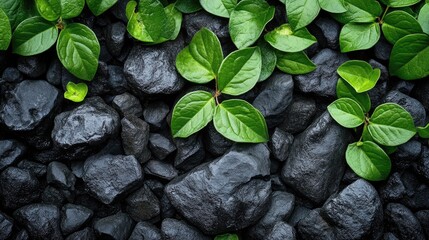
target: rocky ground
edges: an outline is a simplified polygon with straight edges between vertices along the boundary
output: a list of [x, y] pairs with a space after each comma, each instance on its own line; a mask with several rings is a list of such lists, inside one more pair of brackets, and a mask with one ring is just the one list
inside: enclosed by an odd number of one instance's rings
[[[180, 96], [195, 88], [178, 75], [174, 65], [176, 55], [201, 27], [207, 27], [216, 33], [223, 43], [226, 53], [233, 49], [226, 21], [203, 12], [185, 15], [182, 30], [177, 40], [154, 46], [145, 46], [130, 39], [126, 32], [125, 1], [97, 19], [85, 13], [80, 20], [90, 26], [98, 35], [102, 48], [99, 70], [96, 77], [89, 85], [89, 95], [85, 102], [76, 104], [62, 98], [66, 82], [77, 80], [63, 68], [52, 51], [32, 57], [19, 57], [8, 52], [0, 52], [0, 239], [161, 239], [188, 240], [211, 239], [218, 234], [237, 233], [241, 239], [268, 239], [273, 240], [296, 239], [426, 239], [429, 235], [429, 143], [414, 139], [403, 145], [392, 155], [393, 169], [388, 181], [373, 183], [360, 179], [345, 164], [344, 153], [348, 143], [357, 136], [336, 124], [326, 111], [326, 106], [335, 99], [336, 68], [349, 58], [369, 60], [372, 65], [381, 69], [383, 74], [376, 88], [369, 93], [374, 106], [386, 101], [398, 103], [411, 112], [417, 125], [424, 125], [429, 104], [429, 81], [407, 82], [389, 78], [386, 68], [391, 47], [383, 40], [372, 50], [347, 55], [339, 53], [338, 38], [340, 25], [326, 16], [320, 16], [309, 28], [319, 41], [308, 52], [318, 67], [313, 73], [294, 77], [278, 72], [242, 98], [249, 100], [264, 114], [270, 129], [271, 141], [267, 144], [234, 144], [217, 133], [212, 125], [188, 139], [172, 139], [168, 125], [173, 104]], [[278, 8], [277, 21], [282, 21], [282, 8]]]

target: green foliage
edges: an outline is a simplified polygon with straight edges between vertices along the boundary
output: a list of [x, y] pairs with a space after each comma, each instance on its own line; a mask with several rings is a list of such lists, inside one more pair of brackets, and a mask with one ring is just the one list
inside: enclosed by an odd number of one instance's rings
[[239, 240], [239, 238], [236, 234], [232, 234], [226, 233], [228, 234], [218, 235], [213, 239], [216, 240]]
[[118, 0], [86, 0], [87, 5], [88, 7], [95, 16], [99, 16], [100, 15], [106, 11], [114, 5], [115, 5]]
[[380, 29], [378, 23], [359, 23], [352, 22], [345, 24], [340, 33], [340, 47], [342, 52], [348, 52], [357, 50], [361, 50], [368, 49], [372, 47], [377, 43], [380, 38], [381, 34]]
[[11, 30], [9, 19], [5, 12], [0, 8], [0, 32], [2, 33], [0, 36], [0, 50], [4, 50], [8, 49], [11, 39], [12, 35]]
[[175, 4], [175, 7], [180, 11], [183, 13], [192, 13], [201, 10], [202, 8], [201, 4], [200, 4], [199, 0], [177, 0]]
[[64, 92], [64, 98], [74, 102], [82, 102], [85, 98], [87, 94], [88, 90], [88, 86], [84, 83], [80, 83], [76, 84], [72, 82], [68, 82], [68, 83], [66, 86], [66, 92]]
[[360, 105], [355, 101], [349, 98], [340, 98], [335, 101], [329, 105], [327, 109], [334, 120], [342, 126], [348, 128], [354, 128], [359, 126], [364, 123], [365, 119], [364, 113]]
[[28, 18], [37, 15], [37, 11], [33, 1], [25, 0], [1, 0], [0, 3], [0, 8], [5, 12], [9, 19], [12, 30], [16, 28], [19, 23]]
[[424, 33], [429, 34], [429, 3], [426, 3], [420, 10], [418, 17], [418, 21], [421, 26]]
[[422, 33], [422, 29], [418, 21], [411, 15], [403, 11], [398, 10], [389, 13], [385, 16], [384, 21], [382, 25], [382, 29], [385, 37], [391, 44], [395, 44], [398, 40], [410, 34], [417, 33]]
[[357, 93], [365, 92], [371, 90], [376, 84], [381, 74], [381, 70], [377, 68], [378, 69], [373, 69], [370, 64], [364, 61], [358, 60], [352, 60], [344, 63], [337, 69], [337, 73], [355, 89]]
[[370, 111], [371, 107], [371, 103], [370, 98], [367, 92], [359, 93], [357, 93], [355, 89], [346, 81], [340, 78], [337, 83], [336, 88], [337, 98], [348, 98], [353, 100], [359, 104], [364, 112], [366, 113]]
[[290, 24], [284, 24], [265, 35], [265, 40], [269, 43], [275, 48], [281, 51], [288, 52], [298, 52], [303, 50], [309, 47], [313, 44], [317, 42], [316, 38], [305, 28], [303, 28], [293, 31]]
[[316, 68], [316, 66], [308, 57], [303, 51], [291, 53], [277, 51], [277, 67], [282, 71], [289, 74], [305, 74], [314, 71]]
[[429, 123], [424, 127], [420, 127], [420, 126], [416, 128], [417, 130], [417, 134], [418, 132], [419, 137], [424, 138], [429, 138]]
[[203, 9], [214, 15], [222, 17], [229, 18], [229, 17], [231, 13], [234, 9], [237, 4], [237, 0], [200, 0], [200, 3]]
[[290, 25], [292, 29], [297, 30], [302, 28], [310, 24], [318, 15], [320, 10], [320, 6], [318, 0], [285, 0], [287, 14]]
[[262, 40], [260, 40], [257, 45], [260, 49], [261, 50], [262, 64], [261, 73], [258, 81], [263, 81], [267, 79], [273, 72], [276, 66], [277, 62], [277, 57], [276, 52], [266, 41]]

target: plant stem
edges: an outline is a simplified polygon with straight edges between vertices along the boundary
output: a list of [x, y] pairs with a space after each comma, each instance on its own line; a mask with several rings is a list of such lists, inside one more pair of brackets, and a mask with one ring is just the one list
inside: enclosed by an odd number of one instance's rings
[[218, 82], [216, 76], [215, 79], [215, 93], [214, 95], [217, 106], [218, 105], [220, 104], [219, 101], [218, 97], [221, 95], [220, 91], [218, 89]]
[[380, 21], [379, 22], [381, 25], [383, 22], [384, 18], [387, 13], [387, 11], [388, 11], [390, 7], [388, 6], [387, 6], [382, 16]]

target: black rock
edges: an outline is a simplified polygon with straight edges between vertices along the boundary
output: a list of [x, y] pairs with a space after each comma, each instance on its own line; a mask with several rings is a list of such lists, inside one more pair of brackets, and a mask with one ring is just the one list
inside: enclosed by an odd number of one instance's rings
[[107, 48], [112, 55], [115, 56], [119, 56], [124, 45], [125, 41], [125, 34], [127, 30], [125, 25], [121, 22], [115, 22], [117, 23], [110, 24], [107, 26], [107, 30], [105, 35], [106, 43]]
[[4, 81], [12, 83], [17, 83], [23, 80], [23, 77], [21, 73], [16, 68], [8, 67], [3, 71], [2, 78]]
[[374, 53], [376, 57], [380, 60], [385, 61], [389, 60], [391, 51], [392, 49], [392, 45], [386, 41], [384, 37], [381, 37], [380, 39], [374, 47]]
[[47, 182], [52, 185], [62, 189], [69, 189], [73, 190], [75, 185], [76, 179], [74, 175], [68, 168], [65, 164], [58, 162], [52, 162], [48, 165], [47, 172]]
[[15, 240], [30, 240], [30, 237], [28, 233], [25, 229], [23, 229], [19, 231], [16, 235]]
[[92, 151], [96, 149], [106, 142], [113, 135], [118, 132], [120, 123], [119, 116], [111, 107], [107, 105], [99, 98], [91, 98], [86, 100], [86, 102], [73, 110], [62, 113], [56, 116], [54, 128], [52, 132], [52, 138], [55, 145], [62, 149], [67, 150], [63, 157], [67, 159], [80, 159], [84, 158]]
[[429, 210], [423, 210], [416, 212], [415, 215], [419, 221], [426, 236], [427, 238], [429, 235]]
[[164, 186], [160, 181], [153, 179], [148, 179], [146, 180], [145, 181], [145, 185], [147, 185], [154, 194], [159, 198], [161, 198], [164, 194]]
[[8, 129], [15, 131], [31, 131], [42, 124], [52, 116], [60, 101], [60, 93], [57, 88], [45, 81], [39, 80], [26, 80], [16, 85], [14, 89], [8, 93], [5, 101], [0, 105], [0, 120]]
[[412, 97], [416, 99], [421, 103], [422, 103], [426, 110], [429, 110], [429, 95], [427, 94], [429, 90], [429, 82], [427, 81], [421, 81], [417, 82], [415, 87], [414, 88], [412, 93]]
[[395, 81], [391, 87], [391, 90], [396, 90], [403, 93], [407, 95], [410, 95], [415, 85], [415, 83], [411, 81], [399, 80], [397, 81]]
[[381, 71], [381, 75], [374, 88], [373, 88], [368, 92], [371, 102], [372, 109], [379, 105], [383, 103], [385, 95], [386, 95], [388, 90], [387, 88], [387, 84], [390, 79], [389, 73], [387, 68], [382, 64], [370, 58], [369, 63], [373, 68], [379, 68]]
[[422, 240], [426, 239], [424, 235], [423, 230], [418, 220], [414, 214], [408, 208], [401, 204], [395, 203], [389, 203], [386, 207], [385, 212], [385, 216], [387, 224], [387, 229], [393, 233], [400, 239], [405, 239]]
[[187, 138], [178, 138], [174, 139], [175, 144], [177, 148], [177, 153], [174, 160], [174, 164], [175, 168], [182, 170], [187, 171], [197, 166], [203, 161], [205, 156], [205, 152], [203, 142], [201, 136], [197, 134], [194, 134]]
[[402, 199], [405, 195], [406, 193], [406, 189], [398, 172], [393, 172], [395, 173], [392, 173], [387, 181], [382, 187], [380, 191], [380, 195], [386, 202], [398, 200]]
[[383, 208], [377, 192], [372, 185], [365, 181], [360, 179], [351, 184], [344, 189], [336, 196], [328, 200], [324, 205], [322, 209], [322, 215], [326, 221], [330, 223], [333, 228], [337, 239], [379, 239], [383, 233], [382, 229], [383, 219]]
[[331, 19], [327, 18], [318, 18], [315, 22], [316, 26], [322, 31], [323, 35], [326, 40], [327, 45], [330, 49], [337, 50], [339, 49], [339, 36], [341, 28], [339, 24], [335, 21]]
[[303, 219], [298, 222], [297, 226], [297, 230], [298, 234], [302, 239], [327, 240], [336, 240], [334, 230], [326, 221], [321, 215], [321, 209], [319, 208], [311, 211]]
[[92, 81], [88, 84], [89, 90], [88, 96], [98, 96], [108, 94], [110, 95], [121, 94], [127, 91], [128, 87], [122, 67], [114, 65], [108, 65], [100, 60], [98, 69], [97, 73]]
[[26, 57], [22, 56], [18, 57], [17, 64], [17, 66], [18, 70], [29, 77], [34, 78], [40, 77], [46, 71], [47, 67], [46, 61], [43, 61], [43, 60], [41, 55], [36, 55], [34, 56], [30, 56]]
[[247, 231], [247, 235], [248, 239], [264, 239], [268, 234], [269, 236], [271, 231], [276, 224], [277, 223], [288, 219], [292, 213], [295, 203], [295, 198], [292, 194], [285, 192], [276, 191], [271, 194], [271, 202], [270, 207], [264, 216], [253, 226]]
[[166, 121], [165, 121], [168, 114], [170, 110], [169, 109], [168, 105], [163, 102], [159, 101], [158, 101], [150, 103], [145, 109], [144, 108], [143, 114], [145, 121], [149, 123], [151, 127], [151, 129], [156, 131], [159, 130], [165, 125]]
[[294, 138], [292, 134], [286, 132], [279, 128], [275, 128], [274, 132], [271, 136], [271, 138], [269, 142], [269, 146], [271, 151], [272, 156], [277, 160], [282, 161], [282, 162], [286, 160], [289, 154], [291, 145], [292, 145]]
[[17, 165], [18, 168], [28, 170], [34, 175], [39, 178], [45, 176], [47, 169], [47, 167], [43, 164], [31, 161], [25, 160], [21, 160]]
[[292, 102], [286, 110], [285, 116], [285, 120], [278, 127], [283, 130], [292, 134], [300, 133], [308, 127], [316, 114], [317, 110], [316, 101], [312, 98], [305, 96], [299, 95], [295, 95], [295, 96]]
[[421, 158], [424, 158], [425, 151], [423, 147], [422, 149], [422, 144], [417, 140], [413, 139], [397, 147], [395, 153], [391, 154], [392, 164], [395, 167], [399, 169], [407, 169]]
[[132, 219], [128, 215], [124, 213], [119, 213], [97, 220], [94, 224], [94, 229], [100, 237], [102, 239], [106, 239], [125, 240], [129, 237], [134, 227], [134, 223]]
[[159, 229], [152, 224], [147, 222], [138, 222], [135, 227], [129, 239], [127, 240], [162, 240], [161, 233]]
[[114, 16], [118, 19], [125, 23], [129, 22], [128, 21], [128, 19], [126, 15], [126, 7], [128, 3], [131, 0], [122, 0], [124, 1], [119, 1], [115, 4], [114, 4], [110, 10], [113, 15]]
[[40, 195], [40, 184], [36, 177], [28, 170], [18, 168], [14, 167], [9, 167], [0, 173], [0, 198], [1, 204], [4, 208], [11, 209], [15, 209], [30, 203], [38, 199]]
[[267, 146], [259, 143], [258, 145], [237, 145], [223, 156], [210, 162], [201, 165], [170, 182], [165, 188], [166, 194], [175, 208], [191, 223], [196, 226], [204, 232], [210, 234], [217, 234], [242, 229], [255, 223], [268, 210], [271, 188], [271, 182], [267, 178], [269, 175], [269, 152]]
[[143, 177], [141, 166], [134, 156], [110, 155], [105, 155], [101, 156], [95, 156], [85, 160], [83, 180], [91, 193], [95, 195], [100, 201], [106, 204], [110, 204], [111, 203], [134, 188], [142, 181]]
[[429, 182], [429, 148], [425, 147], [424, 146], [421, 156], [418, 160], [415, 166], [417, 173], [425, 179], [428, 184]]
[[120, 113], [122, 117], [126, 116], [130, 116], [141, 117], [143, 113], [143, 110], [139, 100], [136, 97], [131, 94], [126, 92], [120, 95], [115, 96], [113, 99], [112, 106]]
[[160, 202], [158, 199], [145, 183], [141, 188], [129, 195], [126, 199], [126, 211], [136, 222], [150, 220], [160, 215]]
[[144, 168], [144, 173], [148, 175], [153, 176], [170, 181], [178, 175], [178, 172], [171, 164], [156, 160], [149, 160], [151, 161], [147, 162]]
[[12, 140], [0, 140], [0, 171], [11, 165], [16, 163], [16, 162], [22, 158], [26, 151], [26, 147], [18, 141], [10, 139]]
[[319, 204], [326, 200], [333, 193], [338, 190], [339, 184], [345, 168], [344, 154], [351, 137], [350, 132], [336, 123], [331, 117], [328, 112], [325, 112], [309, 126], [306, 130], [296, 137], [293, 143], [287, 160], [282, 170], [282, 178], [286, 184], [293, 188], [314, 202]]
[[424, 107], [419, 101], [404, 94], [398, 91], [390, 91], [385, 97], [385, 102], [392, 102], [398, 104], [404, 108], [410, 113], [414, 120], [415, 125], [418, 126], [425, 126], [426, 112]]
[[161, 199], [161, 217], [162, 219], [169, 218], [173, 218], [176, 214], [176, 210], [172, 204], [171, 203], [166, 194], [164, 194]]
[[57, 59], [55, 58], [50, 64], [46, 74], [46, 80], [53, 85], [58, 86], [62, 85], [61, 84], [62, 72], [63, 68], [61, 62]]
[[149, 126], [146, 122], [139, 118], [129, 115], [131, 116], [124, 117], [121, 121], [122, 128], [121, 135], [122, 143], [125, 154], [130, 155], [134, 155], [141, 163], [145, 163], [150, 159], [151, 153], [148, 148], [149, 136], [150, 132]]
[[44, 190], [41, 196], [41, 199], [43, 203], [52, 204], [56, 205], [60, 207], [63, 204], [67, 202], [67, 197], [71, 197], [70, 192], [69, 192], [65, 190], [60, 190], [52, 186], [48, 185]]
[[167, 218], [162, 221], [161, 227], [161, 231], [162, 239], [165, 240], [174, 240], [178, 239], [195, 240], [207, 240], [212, 239], [207, 236], [206, 236], [200, 231], [194, 227], [189, 225], [183, 221], [181, 221], [174, 219], [170, 218]]
[[172, 153], [177, 149], [173, 141], [170, 139], [162, 135], [157, 133], [154, 133], [149, 135], [149, 147], [152, 153], [157, 159], [162, 160]]
[[13, 219], [4, 214], [5, 213], [0, 212], [0, 239], [7, 239], [11, 236], [14, 224], [13, 223]]
[[278, 221], [270, 231], [266, 239], [269, 240], [296, 240], [296, 233], [294, 228], [286, 223], [282, 221]]
[[292, 214], [287, 222], [290, 225], [295, 227], [297, 224], [299, 222], [307, 216], [311, 211], [311, 209], [305, 206], [300, 205], [296, 205], [292, 213]]
[[88, 227], [80, 231], [78, 231], [70, 235], [65, 239], [67, 240], [95, 240], [95, 235], [93, 229]]
[[347, 56], [343, 54], [334, 51], [330, 49], [323, 49], [316, 55], [311, 59], [317, 67], [316, 70], [308, 74], [294, 76], [295, 83], [301, 92], [307, 93], [311, 93], [315, 94], [319, 96], [328, 97], [336, 97], [336, 84], [339, 77], [337, 73], [337, 68], [343, 63], [348, 60]]
[[64, 234], [69, 234], [78, 230], [83, 226], [91, 219], [93, 215], [93, 211], [83, 206], [72, 204], [67, 204], [62, 207], [62, 212], [61, 229]]
[[263, 89], [255, 99], [253, 102], [253, 106], [259, 110], [265, 118], [267, 123], [268, 127], [271, 128], [281, 123], [284, 119], [284, 113], [286, 109], [292, 101], [293, 91], [294, 85], [293, 80], [291, 75], [276, 72], [267, 79]]
[[32, 239], [43, 240], [59, 240], [63, 239], [60, 229], [60, 212], [57, 206], [49, 204], [31, 204], [18, 209], [13, 213], [15, 220], [25, 227]]
[[182, 89], [184, 82], [183, 78], [181, 78], [175, 68], [175, 60], [178, 53], [184, 46], [183, 40], [179, 37], [178, 39], [158, 45], [149, 47], [139, 44], [133, 47], [124, 65], [124, 72], [129, 85], [132, 89], [136, 90], [139, 95], [143, 94], [154, 95], [162, 94], [166, 95], [175, 93]]
[[218, 133], [213, 124], [214, 123], [209, 123], [205, 129], [206, 129], [205, 134], [203, 139], [205, 144], [206, 150], [210, 153], [215, 156], [219, 156], [224, 154], [233, 144], [234, 143], [230, 140], [224, 137], [219, 133]]
[[400, 240], [392, 233], [388, 232], [383, 235], [383, 240]]
[[183, 23], [183, 27], [186, 32], [186, 42], [190, 42], [192, 37], [194, 36], [197, 31], [204, 27], [209, 29], [217, 35], [221, 42], [225, 42], [230, 40], [230, 37], [228, 28], [228, 24], [227, 20], [223, 18], [217, 17], [204, 11], [200, 11], [198, 12], [184, 15]]

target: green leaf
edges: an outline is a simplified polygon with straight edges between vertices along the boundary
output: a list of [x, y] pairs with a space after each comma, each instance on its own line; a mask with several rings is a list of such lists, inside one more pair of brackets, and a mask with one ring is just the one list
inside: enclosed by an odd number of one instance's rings
[[235, 96], [240, 95], [245, 93], [254, 87], [258, 81], [261, 72], [261, 68], [262, 62], [260, 49], [257, 47], [253, 47], [251, 48], [247, 48], [235, 51], [228, 55], [223, 61], [219, 69], [218, 80], [218, 90], [223, 93]]
[[174, 30], [171, 35], [167, 38], [166, 37], [164, 41], [171, 40], [175, 40], [178, 36], [180, 32], [181, 28], [182, 22], [183, 17], [181, 12], [180, 11], [176, 9], [174, 4], [171, 4], [166, 7], [165, 8], [165, 12], [168, 17], [174, 20]]
[[275, 50], [265, 41], [264, 40], [260, 40], [257, 44], [261, 51], [262, 63], [261, 73], [259, 77], [259, 82], [266, 80], [273, 72], [276, 66], [277, 58]]
[[232, 234], [226, 233], [228, 234], [218, 235], [213, 239], [216, 240], [239, 240], [238, 236], [236, 234]]
[[381, 70], [377, 68], [373, 69], [371, 65], [365, 61], [357, 60], [351, 60], [344, 63], [337, 69], [337, 73], [355, 89], [357, 93], [365, 92], [371, 90], [376, 84], [381, 74]]
[[363, 50], [368, 49], [374, 46], [378, 41], [381, 35], [380, 31], [380, 27], [378, 23], [348, 23], [344, 25], [340, 33], [340, 44], [341, 52], [347, 52], [359, 50]]
[[54, 23], [47, 21], [41, 17], [32, 17], [21, 22], [15, 30], [13, 34], [12, 43], [13, 48], [13, 52], [20, 55], [25, 56], [35, 55], [43, 52], [47, 50], [54, 44], [57, 39], [58, 35], [58, 30]]
[[378, 17], [380, 17], [383, 11], [381, 6], [378, 1], [372, 0], [344, 0], [346, 7], [347, 11], [343, 13], [335, 14], [333, 16], [335, 19], [344, 24], [351, 22], [366, 23], [374, 23]]
[[201, 10], [202, 8], [201, 4], [200, 4], [199, 0], [177, 0], [175, 4], [175, 7], [180, 11], [183, 13], [192, 13]]
[[402, 7], [411, 6], [421, 1], [422, 0], [382, 0], [383, 3], [390, 7], [398, 8]]
[[130, 21], [135, 12], [136, 9], [138, 4], [137, 3], [136, 1], [129, 1], [126, 6], [126, 16], [129, 21]]
[[70, 19], [76, 17], [80, 15], [85, 5], [85, 0], [61, 0], [61, 17], [64, 19]]
[[178, 137], [185, 138], [197, 132], [206, 126], [213, 118], [214, 113], [216, 105], [215, 104], [215, 100], [212, 94], [208, 92], [199, 90], [199, 91], [190, 92], [184, 96], [178, 101], [173, 110], [171, 124], [171, 130], [174, 137]]
[[214, 15], [222, 17], [229, 18], [230, 15], [233, 10], [237, 4], [237, 0], [200, 0], [200, 3], [203, 8], [208, 12]]
[[346, 7], [345, 9], [344, 1], [342, 0], [319, 0], [320, 7], [324, 10], [331, 13], [342, 13], [347, 11]]
[[397, 76], [405, 80], [411, 80], [423, 78], [429, 75], [429, 66], [428, 62], [429, 56], [429, 36], [424, 34], [412, 34], [407, 36], [406, 36], [397, 41], [392, 50], [389, 65], [389, 69], [392, 76]]
[[231, 38], [234, 43], [238, 49], [241, 49], [250, 46], [257, 41], [265, 27], [265, 26], [274, 16], [275, 8], [266, 3], [265, 0], [242, 0], [231, 13], [231, 17], [229, 23], [229, 27]]
[[374, 181], [379, 181], [387, 179], [389, 175], [391, 168], [391, 162], [389, 156], [376, 144], [370, 141], [363, 142], [359, 142], [355, 143], [349, 145], [346, 151], [346, 160], [351, 169], [359, 176], [367, 180]]
[[18, 24], [25, 20], [25, 19], [38, 15], [37, 10], [35, 6], [34, 1], [22, 0], [1, 0], [0, 3], [0, 8], [4, 10], [9, 19], [12, 30], [16, 28]]
[[418, 17], [418, 22], [420, 23], [421, 27], [422, 28], [424, 33], [429, 34], [429, 3], [426, 3], [420, 10]]
[[82, 102], [85, 98], [87, 94], [88, 90], [88, 86], [84, 83], [82, 83], [76, 84], [72, 82], [68, 82], [68, 83], [66, 86], [66, 92], [64, 92], [64, 98], [74, 102]]
[[409, 112], [397, 104], [391, 103], [384, 103], [386, 104], [379, 105], [374, 111], [369, 121], [368, 129], [371, 135], [376, 142], [382, 145], [389, 146], [397, 146], [406, 142], [412, 138], [415, 135], [416, 131], [413, 120]]
[[98, 60], [100, 53], [100, 46], [97, 38], [93, 31], [85, 25], [77, 23], [68, 24], [65, 29], [61, 31], [57, 44], [57, 52], [59, 59], [66, 69], [75, 76], [84, 80], [91, 81], [97, 72], [98, 64]]
[[216, 130], [226, 138], [236, 142], [248, 142], [250, 143], [267, 142], [269, 137], [266, 123], [262, 114], [250, 104], [243, 100], [233, 99], [224, 101], [219, 105], [216, 108], [213, 120]]
[[265, 35], [265, 40], [269, 43], [275, 48], [281, 51], [288, 52], [299, 52], [307, 48], [313, 44], [317, 42], [316, 38], [305, 28], [300, 29], [295, 31], [294, 32], [289, 24], [283, 24]]
[[58, 19], [61, 15], [61, 1], [59, 0], [35, 0], [36, 6], [38, 11], [42, 17], [49, 21], [54, 21]]
[[411, 15], [403, 11], [398, 11], [389, 12], [385, 17], [383, 21], [382, 27], [383, 33], [386, 38], [390, 43], [394, 44], [401, 38], [410, 34], [417, 33], [422, 33], [422, 29], [420, 25], [416, 19]]
[[223, 57], [222, 49], [219, 40], [215, 34], [206, 28], [203, 28], [195, 34], [190, 44], [179, 53], [176, 59], [176, 67], [179, 73], [186, 79], [192, 82], [199, 83], [206, 83], [215, 78], [221, 64]]
[[276, 52], [277, 56], [277, 67], [282, 71], [289, 74], [305, 74], [309, 73], [313, 71], [317, 68], [316, 66], [308, 57], [303, 51], [294, 53], [289, 53], [278, 51]]
[[366, 113], [370, 111], [371, 107], [371, 102], [368, 93], [357, 93], [356, 91], [351, 85], [341, 78], [339, 78], [336, 87], [337, 98], [349, 98], [357, 102], [361, 106], [363, 111]]
[[318, 0], [286, 0], [285, 3], [288, 20], [293, 29], [297, 30], [304, 27], [308, 25], [316, 18], [320, 11], [320, 6]]
[[9, 46], [11, 39], [12, 35], [10, 23], [8, 18], [5, 12], [0, 8], [0, 33], [1, 31], [0, 38], [0, 50], [7, 50]]
[[95, 16], [99, 16], [113, 6], [119, 0], [86, 0], [88, 7]]
[[429, 123], [424, 127], [417, 127], [417, 132], [419, 136], [419, 137], [424, 138], [429, 138]]
[[340, 98], [330, 104], [327, 108], [332, 118], [339, 124], [344, 127], [349, 128], [354, 128], [359, 126], [364, 123], [365, 119], [364, 113], [360, 105], [355, 101], [349, 98]]

